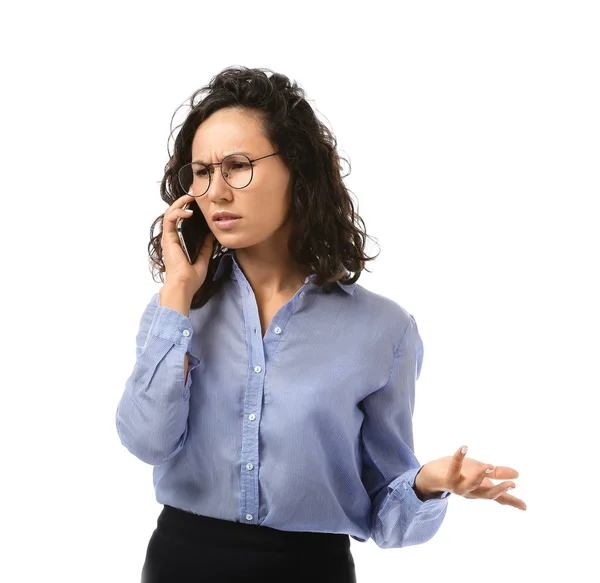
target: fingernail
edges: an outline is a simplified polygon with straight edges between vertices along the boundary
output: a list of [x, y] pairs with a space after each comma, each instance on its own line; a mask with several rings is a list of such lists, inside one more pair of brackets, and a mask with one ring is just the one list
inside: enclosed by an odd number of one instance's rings
[[492, 472], [494, 472], [492, 471], [494, 470], [489, 468], [485, 470], [485, 473], [488, 474]]
[[506, 491], [508, 491], [514, 489], [514, 487], [510, 486], [507, 488], [506, 487]]
[[462, 454], [466, 454], [468, 450], [468, 446], [464, 446], [463, 448], [462, 446], [461, 452]]
[[193, 213], [193, 210], [191, 209], [183, 209], [184, 211], [189, 213]]

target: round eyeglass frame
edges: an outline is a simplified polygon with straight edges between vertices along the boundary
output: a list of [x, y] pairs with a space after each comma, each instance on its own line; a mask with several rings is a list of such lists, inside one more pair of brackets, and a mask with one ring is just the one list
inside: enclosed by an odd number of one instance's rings
[[[178, 181], [183, 191], [186, 191], [181, 179], [181, 173], [183, 169], [194, 164], [199, 164], [204, 166], [208, 171], [210, 166], [221, 166], [221, 174], [226, 183], [232, 188], [237, 189], [247, 188], [252, 181], [253, 177], [254, 162], [279, 154], [280, 152], [278, 151], [271, 154], [253, 159], [251, 159], [245, 154], [232, 153], [224, 157], [221, 162], [206, 164], [199, 162], [190, 162], [181, 167], [178, 173]], [[243, 157], [249, 162], [251, 169], [251, 173], [250, 178], [247, 184], [241, 187], [234, 187], [228, 182], [223, 173], [223, 168], [222, 164], [229, 158], [234, 156], [239, 157]], [[201, 195], [194, 195], [187, 191], [186, 194], [198, 198], [205, 195], [210, 188], [212, 180], [212, 176], [210, 170], [208, 174], [209, 179], [207, 188]]]

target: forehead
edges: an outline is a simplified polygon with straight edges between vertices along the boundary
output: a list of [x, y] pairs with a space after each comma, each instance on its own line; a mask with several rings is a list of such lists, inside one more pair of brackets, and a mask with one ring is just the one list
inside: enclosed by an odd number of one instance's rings
[[220, 157], [234, 152], [245, 151], [264, 145], [267, 141], [258, 118], [254, 113], [232, 108], [224, 108], [214, 113], [201, 123], [194, 136], [192, 144], [192, 156], [194, 160], [210, 161], [213, 157]]

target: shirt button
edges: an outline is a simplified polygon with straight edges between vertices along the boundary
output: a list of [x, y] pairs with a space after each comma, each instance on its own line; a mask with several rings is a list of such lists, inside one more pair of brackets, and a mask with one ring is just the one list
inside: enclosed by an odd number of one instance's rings
[[182, 332], [185, 337], [186, 335], [186, 337], [190, 335], [190, 333], [188, 329], [184, 329], [183, 332]]
[[260, 373], [262, 369], [259, 365], [255, 366], [254, 370], [256, 373]]
[[407, 483], [405, 482], [403, 482], [403, 486], [405, 490], [406, 489], [409, 487], [407, 487]]
[[254, 466], [253, 465], [252, 463], [248, 463], [246, 466], [246, 467], [248, 470], [252, 470]]
[[299, 296], [302, 297], [306, 294], [305, 293], [303, 290], [302, 292], [300, 292]]
[[278, 327], [275, 327], [274, 331], [276, 334], [280, 334], [281, 332], [281, 328], [277, 326]]
[[256, 419], [256, 415], [254, 414], [250, 414], [248, 418], [252, 421]]
[[249, 521], [253, 519], [253, 518], [252, 514], [246, 514], [246, 519]]

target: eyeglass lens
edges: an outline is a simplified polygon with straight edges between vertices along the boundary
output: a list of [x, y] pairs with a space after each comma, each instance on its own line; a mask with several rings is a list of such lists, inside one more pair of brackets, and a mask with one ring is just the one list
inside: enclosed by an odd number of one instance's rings
[[[197, 162], [193, 162], [185, 165], [179, 170], [179, 181], [184, 191], [193, 196], [201, 196], [207, 192], [210, 182], [209, 173], [209, 168], [204, 164]], [[232, 188], [244, 188], [249, 184], [252, 178], [252, 167], [248, 158], [243, 155], [232, 155], [223, 159], [220, 167], [224, 179]], [[210, 171], [215, 171], [215, 167], [212, 165]]]

